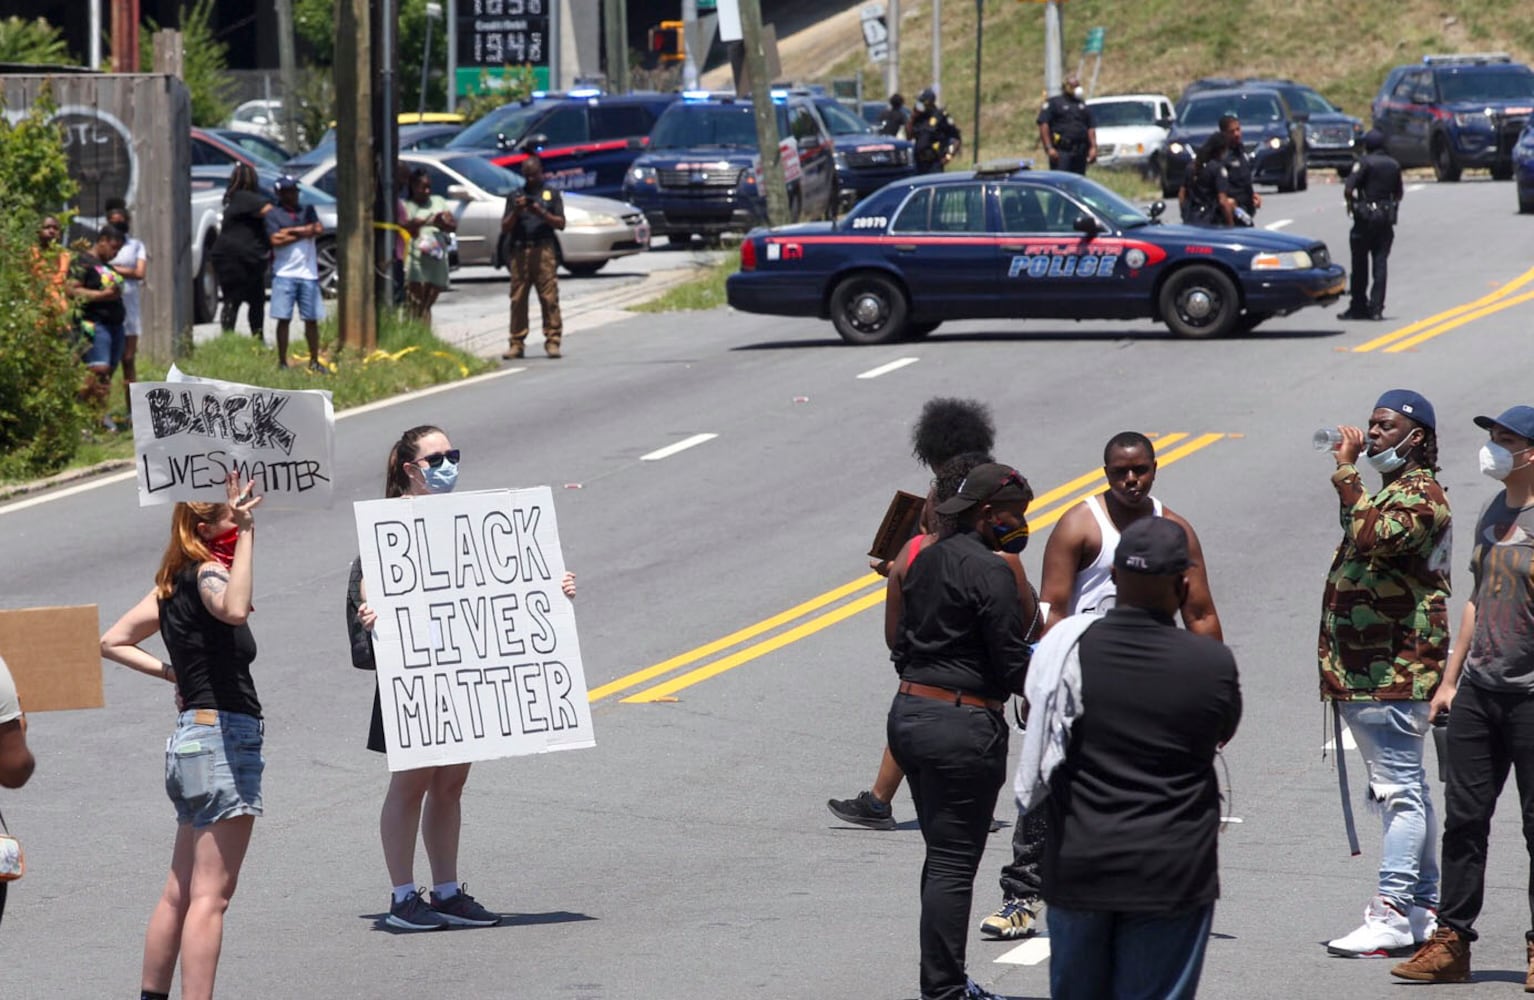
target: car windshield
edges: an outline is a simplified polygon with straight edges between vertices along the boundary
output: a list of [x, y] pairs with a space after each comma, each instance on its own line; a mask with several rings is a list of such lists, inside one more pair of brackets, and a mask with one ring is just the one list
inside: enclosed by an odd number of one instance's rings
[[1534, 99], [1534, 73], [1521, 67], [1513, 70], [1469, 69], [1439, 73], [1437, 77], [1444, 102]]
[[447, 146], [454, 148], [468, 148], [491, 149], [498, 148], [498, 136], [504, 134], [508, 142], [513, 144], [521, 139], [536, 119], [540, 118], [556, 101], [534, 101], [527, 104], [508, 105], [489, 113], [459, 133]]
[[1110, 221], [1116, 228], [1127, 229], [1148, 225], [1151, 221], [1145, 213], [1116, 193], [1092, 180], [1072, 176], [1057, 179], [1055, 183], [1057, 187]]
[[504, 196], [523, 186], [521, 178], [504, 168], [497, 166], [478, 156], [468, 155], [461, 155], [441, 160], [442, 165], [458, 174], [491, 195]]
[[1179, 116], [1179, 123], [1186, 127], [1216, 127], [1220, 117], [1226, 114], [1233, 114], [1243, 122], [1277, 122], [1283, 120], [1283, 109], [1276, 95], [1266, 93], [1258, 94], [1243, 93], [1206, 98], [1195, 98], [1184, 106]]
[[1304, 112], [1312, 115], [1319, 114], [1337, 114], [1337, 108], [1331, 104], [1317, 92], [1307, 87], [1285, 87], [1281, 92], [1292, 110]]
[[1149, 102], [1139, 101], [1108, 101], [1089, 105], [1097, 127], [1151, 126], [1155, 124], [1154, 106]]
[[816, 102], [816, 107], [832, 135], [868, 134], [874, 130], [858, 116], [850, 111], [839, 102], [833, 100]]
[[658, 121], [650, 138], [650, 149], [687, 148], [705, 146], [756, 148], [757, 140], [753, 107], [749, 104], [678, 104], [667, 110]]

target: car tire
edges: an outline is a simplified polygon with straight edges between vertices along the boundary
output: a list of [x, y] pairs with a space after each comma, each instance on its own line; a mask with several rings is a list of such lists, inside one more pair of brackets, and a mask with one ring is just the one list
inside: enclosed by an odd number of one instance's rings
[[322, 297], [335, 298], [338, 291], [338, 275], [337, 244], [334, 235], [317, 237], [315, 247], [319, 280]]
[[1461, 178], [1462, 168], [1456, 161], [1452, 150], [1444, 137], [1440, 136], [1433, 140], [1431, 149], [1432, 155], [1432, 163], [1436, 180], [1440, 182], [1458, 182]]
[[889, 343], [898, 340], [906, 328], [907, 302], [903, 290], [890, 278], [875, 272], [859, 272], [843, 278], [832, 293], [830, 307], [831, 318], [839, 335], [847, 342], [856, 345], [872, 345]]
[[1514, 172], [1514, 168], [1510, 163], [1505, 165], [1495, 165], [1490, 168], [1490, 176], [1493, 181], [1506, 181], [1512, 179]]
[[1534, 195], [1526, 196], [1520, 192], [1518, 195], [1518, 210], [1520, 214], [1534, 214]]
[[563, 262], [564, 269], [573, 276], [585, 277], [597, 274], [605, 267], [608, 261], [603, 261], [575, 263]]
[[942, 325], [940, 320], [936, 322], [908, 322], [902, 332], [905, 339], [914, 340], [925, 338]]
[[1235, 283], [1225, 272], [1213, 266], [1196, 264], [1175, 271], [1165, 280], [1158, 297], [1160, 316], [1173, 333], [1179, 337], [1200, 339], [1224, 336], [1235, 329], [1240, 315], [1241, 303]]
[[194, 277], [193, 318], [194, 323], [206, 323], [214, 320], [219, 300], [219, 288], [216, 274], [211, 261], [214, 239], [209, 238], [203, 246], [201, 258], [201, 267]]

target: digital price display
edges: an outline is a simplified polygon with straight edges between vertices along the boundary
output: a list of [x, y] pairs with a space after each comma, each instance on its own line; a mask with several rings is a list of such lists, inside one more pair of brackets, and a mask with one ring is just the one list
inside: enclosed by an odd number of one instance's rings
[[555, 0], [459, 0], [457, 34], [458, 41], [457, 64], [461, 67], [501, 67], [507, 65], [525, 65], [548, 66], [549, 10]]

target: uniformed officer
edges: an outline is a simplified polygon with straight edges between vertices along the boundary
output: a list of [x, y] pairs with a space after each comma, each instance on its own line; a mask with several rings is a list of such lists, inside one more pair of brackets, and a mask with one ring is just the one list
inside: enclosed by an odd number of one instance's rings
[[1395, 159], [1383, 151], [1384, 137], [1379, 130], [1371, 130], [1364, 138], [1365, 154], [1355, 165], [1344, 184], [1346, 204], [1353, 221], [1349, 239], [1351, 252], [1351, 300], [1349, 308], [1338, 315], [1343, 320], [1382, 320], [1387, 278], [1387, 263], [1392, 244], [1399, 203], [1404, 196], [1402, 169]]
[[906, 109], [903, 95], [896, 93], [890, 97], [888, 106], [880, 115], [878, 123], [878, 131], [885, 136], [897, 136], [906, 130], [911, 117], [910, 111]]
[[551, 358], [561, 358], [562, 320], [559, 303], [557, 272], [559, 252], [556, 233], [566, 227], [561, 193], [547, 186], [540, 157], [530, 155], [521, 166], [525, 187], [508, 195], [500, 230], [509, 235], [511, 320], [508, 350], [501, 355], [506, 361], [524, 357], [524, 343], [529, 333], [529, 292], [535, 288], [540, 304], [546, 355]]
[[914, 145], [918, 173], [941, 172], [947, 163], [958, 154], [961, 143], [960, 131], [945, 110], [938, 105], [934, 90], [928, 87], [919, 94], [917, 108], [907, 127], [908, 137]]
[[1183, 221], [1188, 224], [1210, 226], [1233, 226], [1235, 203], [1228, 192], [1228, 182], [1222, 192], [1220, 181], [1222, 167], [1219, 160], [1226, 147], [1224, 136], [1217, 132], [1211, 135], [1199, 149], [1194, 159], [1187, 168], [1179, 192], [1179, 200]]
[[1252, 162], [1243, 145], [1240, 121], [1234, 114], [1225, 114], [1219, 120], [1219, 133], [1224, 137], [1225, 147], [1216, 162], [1219, 167], [1216, 182], [1221, 194], [1227, 195], [1234, 203], [1232, 224], [1250, 226], [1254, 224], [1253, 220], [1262, 203], [1262, 198], [1254, 191]]
[[1052, 97], [1043, 104], [1037, 118], [1041, 142], [1050, 161], [1051, 168], [1084, 175], [1088, 164], [1096, 161], [1097, 149], [1094, 118], [1090, 109], [1084, 102], [1084, 91], [1076, 77], [1072, 75], [1065, 80], [1061, 94]]

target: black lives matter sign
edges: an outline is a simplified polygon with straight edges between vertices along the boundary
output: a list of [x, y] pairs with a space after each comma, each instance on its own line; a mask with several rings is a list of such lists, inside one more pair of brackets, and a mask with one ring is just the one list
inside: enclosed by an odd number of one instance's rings
[[547, 66], [550, 37], [550, 10], [554, 0], [459, 0], [457, 31], [457, 65], [468, 67], [500, 67], [508, 65]]

